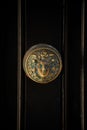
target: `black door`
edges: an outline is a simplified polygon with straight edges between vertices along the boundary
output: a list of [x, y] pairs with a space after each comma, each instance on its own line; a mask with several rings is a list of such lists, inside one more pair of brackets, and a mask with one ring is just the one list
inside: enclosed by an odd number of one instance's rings
[[[2, 68], [1, 72], [2, 76], [2, 85], [1, 90], [2, 94], [2, 119], [3, 125], [1, 125], [2, 129], [6, 128], [14, 130], [36, 130], [34, 129], [43, 130], [71, 130], [75, 129], [84, 130], [84, 77], [83, 73], [84, 71], [83, 62], [84, 64], [83, 58], [85, 35], [84, 36], [85, 10], [85, 5], [84, 1], [71, 1], [63, 0], [45, 1], [47, 0], [41, 1], [28, 0], [10, 1], [3, 3], [1, 8], [2, 14], [2, 22], [1, 26], [2, 34], [1, 54]], [[61, 72], [59, 76], [53, 81], [46, 84], [40, 84], [35, 82], [26, 76], [23, 69], [23, 59], [24, 55], [28, 49], [34, 45], [40, 44], [38, 43], [43, 43], [48, 44], [56, 48], [60, 52], [62, 59], [63, 67]]]

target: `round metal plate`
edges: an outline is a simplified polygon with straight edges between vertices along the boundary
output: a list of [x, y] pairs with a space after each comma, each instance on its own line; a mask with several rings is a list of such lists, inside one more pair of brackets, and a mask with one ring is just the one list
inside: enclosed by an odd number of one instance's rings
[[40, 83], [47, 83], [52, 81], [57, 78], [57, 77], [60, 73], [62, 68], [62, 62], [60, 54], [55, 48], [47, 44], [38, 44], [36, 45], [35, 45], [32, 47], [25, 53], [23, 61], [23, 68], [27, 76], [34, 81]]

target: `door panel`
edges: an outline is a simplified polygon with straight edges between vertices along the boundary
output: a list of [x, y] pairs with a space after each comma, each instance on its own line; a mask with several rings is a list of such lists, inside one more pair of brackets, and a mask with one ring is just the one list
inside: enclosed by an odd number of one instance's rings
[[[44, 130], [45, 129], [59, 129], [61, 128], [62, 120], [62, 102], [61, 104], [62, 98], [61, 92], [62, 90], [62, 78], [63, 72], [62, 72], [57, 79], [50, 83], [46, 84], [43, 85], [43, 84], [36, 83], [30, 79], [25, 76], [25, 78], [23, 78], [24, 85], [22, 87], [25, 92], [22, 96], [24, 97], [24, 101], [26, 102], [23, 102], [24, 108], [24, 121], [26, 123], [21, 125], [22, 129], [23, 127], [27, 130], [28, 129], [34, 130], [35, 129], [41, 130], [40, 129]], [[63, 24], [62, 19], [63, 15], [62, 6], [63, 3], [59, 1], [55, 1], [51, 3], [52, 2], [47, 3], [46, 1], [40, 2], [38, 1], [33, 4], [33, 1], [25, 1], [27, 2], [22, 5], [26, 4], [26, 8], [24, 9], [24, 13], [25, 12], [23, 17], [25, 30], [24, 38], [23, 49], [24, 49], [22, 52], [24, 57], [25, 52], [32, 46], [41, 43], [43, 43], [51, 45], [57, 49], [62, 55], [62, 36], [63, 38], [62, 32]], [[23, 76], [25, 75], [23, 71]], [[26, 14], [28, 15], [25, 16], [25, 13]]]
[[[1, 41], [1, 46], [0, 50], [1, 54], [1, 73], [2, 77], [1, 86], [1, 101], [2, 105], [1, 117], [2, 121], [1, 126], [0, 124], [1, 129], [18, 130], [28, 130], [28, 129], [32, 130], [36, 129], [41, 130], [45, 130], [49, 129], [54, 130], [70, 130], [74, 129], [84, 130], [84, 83], [82, 83], [82, 79], [83, 61], [83, 53], [85, 48], [85, 62], [86, 60], [86, 43], [83, 49], [82, 46], [86, 40], [86, 14], [84, 17], [84, 13], [87, 9], [83, 7], [83, 3], [85, 4], [83, 0], [78, 1], [60, 0], [48, 1], [44, 0], [44, 1], [25, 0], [13, 1], [9, 0], [2, 2], [1, 6], [1, 25], [0, 27], [2, 36]], [[53, 81], [47, 84], [40, 84], [33, 81], [26, 76], [23, 69], [23, 59], [24, 55], [29, 48], [34, 45], [36, 45], [39, 43], [46, 43], [56, 48], [60, 53], [62, 58], [63, 64], [63, 68], [61, 74]], [[86, 111], [86, 86], [85, 88], [85, 113]], [[85, 64], [85, 87], [86, 85], [86, 62]], [[85, 33], [85, 39], [83, 38]], [[85, 25], [83, 24], [85, 20]], [[85, 118], [86, 120], [86, 113]]]

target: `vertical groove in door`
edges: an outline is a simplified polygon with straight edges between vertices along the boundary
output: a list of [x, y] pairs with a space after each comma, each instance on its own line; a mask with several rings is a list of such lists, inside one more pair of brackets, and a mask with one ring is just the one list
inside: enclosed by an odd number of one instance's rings
[[64, 2], [64, 11], [63, 9], [64, 13], [63, 16], [64, 14], [64, 30], [63, 31], [64, 35], [63, 33], [64, 37], [63, 35], [64, 39], [64, 130], [67, 130], [67, 122], [68, 124], [67, 119], [67, 94], [68, 80], [68, 4], [66, 0]]
[[[65, 99], [64, 87], [65, 87], [65, 82], [64, 81], [65, 74], [63, 74], [63, 76], [62, 76], [62, 130], [64, 130], [65, 129], [65, 119], [64, 119], [65, 118], [65, 110], [64, 110], [65, 102], [64, 99]], [[65, 0], [63, 0], [63, 7], [62, 7], [63, 15], [62, 15], [62, 23], [64, 24], [62, 25], [62, 32], [63, 34], [62, 34], [62, 37], [63, 39], [62, 39], [62, 50], [63, 50], [63, 52], [64, 52], [65, 49], [64, 49], [64, 46], [65, 46], [65, 41], [64, 40], [65, 38], [64, 37], [65, 37]], [[63, 58], [65, 58], [63, 57]], [[64, 53], [63, 53], [64, 54]]]
[[84, 33], [85, 19], [85, 0], [83, 0], [82, 3], [81, 17], [81, 129], [84, 130]]
[[[25, 103], [24, 107], [25, 105], [24, 110], [24, 130], [28, 129], [26, 127], [26, 122], [27, 116], [26, 118], [27, 110], [27, 77], [25, 75], [25, 81], [24, 85], [25, 89]], [[27, 0], [25, 0], [25, 4], [24, 2], [25, 6], [25, 8], [24, 13], [25, 11], [24, 19], [25, 23], [24, 21], [25, 25], [25, 31], [24, 29], [25, 33], [24, 32], [25, 36], [24, 42], [26, 43], [24, 43], [25, 51], [26, 53], [27, 47]]]
[[64, 98], [64, 74], [62, 77], [62, 128], [60, 129], [64, 130], [65, 125], [64, 116], [65, 118], [64, 111], [64, 103], [65, 105]]
[[17, 20], [18, 24], [18, 51], [17, 51], [18, 53], [17, 58], [18, 56], [17, 60], [17, 64], [18, 62], [17, 67], [17, 130], [18, 130], [22, 129], [20, 128], [21, 116], [21, 0], [18, 0], [18, 22]]

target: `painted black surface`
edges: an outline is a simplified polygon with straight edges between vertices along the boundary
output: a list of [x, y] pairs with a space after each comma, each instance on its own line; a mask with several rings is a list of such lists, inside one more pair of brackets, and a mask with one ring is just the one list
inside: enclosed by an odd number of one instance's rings
[[81, 94], [80, 87], [80, 77], [81, 73], [80, 75], [81, 63], [81, 58], [80, 60], [81, 56], [81, 1], [75, 3], [74, 1], [69, 1], [68, 12], [68, 47], [67, 45], [68, 49], [68, 81], [67, 98], [68, 96], [67, 103], [67, 121], [68, 119], [67, 125], [67, 129], [69, 130], [78, 129], [80, 130], [81, 128], [81, 117], [80, 119], [81, 110], [80, 97], [81, 99], [80, 95], [81, 97], [80, 92]]
[[[42, 85], [34, 82], [27, 78], [27, 84], [26, 88], [27, 90], [27, 94], [24, 96], [27, 96], [27, 107], [25, 103], [26, 109], [26, 125], [25, 123], [26, 130], [29, 129], [47, 130], [48, 129], [53, 130], [60, 129], [61, 127], [62, 118], [60, 117], [62, 116], [61, 111], [61, 92], [62, 86], [61, 88], [62, 82], [62, 75], [60, 75], [56, 80], [50, 83]], [[27, 1], [27, 8], [26, 6], [27, 14], [26, 19], [27, 27], [26, 31], [27, 29], [26, 47], [27, 49], [33, 45], [40, 43], [46, 43], [55, 47], [62, 53], [62, 10], [62, 2], [58, 1], [59, 2], [56, 1], [47, 3], [47, 1], [39, 2], [40, 1], [35, 2], [31, 1]]]
[[1, 34], [0, 51], [0, 56], [1, 62], [0, 60], [1, 68], [1, 80], [0, 84], [1, 100], [1, 105], [0, 118], [1, 122], [0, 129], [5, 130], [3, 129], [7, 129], [12, 130], [10, 129], [16, 130], [16, 126], [17, 110], [16, 108], [17, 106], [16, 102], [17, 104], [17, 1], [13, 1], [7, 0], [9, 1], [2, 1], [0, 5], [0, 30]]
[[[16, 130], [17, 108], [17, 51], [17, 1], [13, 1], [7, 0], [9, 1], [3, 1], [1, 5], [1, 23], [0, 27], [1, 31], [1, 45], [0, 49], [1, 55], [1, 78], [2, 76], [1, 83], [1, 110], [2, 108], [1, 115], [1, 119], [2, 121], [0, 126], [2, 130], [5, 129]], [[50, 129], [57, 129], [62, 130], [61, 121], [61, 102], [62, 104], [61, 97], [61, 79], [62, 74], [54, 81], [44, 86], [39, 84], [35, 83], [29, 79], [26, 78], [27, 85], [26, 90], [27, 88], [27, 95], [25, 95], [25, 87], [24, 89], [25, 75], [22, 69], [22, 79], [23, 77], [22, 86], [22, 112], [21, 125], [23, 130], [27, 130], [28, 128], [32, 128], [32, 130], [36, 128], [43, 130]], [[68, 78], [67, 93], [67, 130], [74, 130], [81, 129], [80, 106], [80, 59], [81, 31], [81, 1], [74, 1], [66, 1], [66, 5], [68, 6], [68, 10], [67, 14], [68, 20], [67, 28], [68, 32], [68, 70], [67, 74]], [[32, 0], [32, 2], [28, 1], [27, 6], [29, 5], [29, 8], [27, 8], [27, 35], [26, 42], [27, 40], [26, 50], [33, 45], [39, 42], [48, 42], [59, 50], [64, 58], [64, 53], [62, 50], [62, 19], [61, 15], [62, 11], [62, 2], [56, 0], [51, 2], [43, 1], [36, 1], [36, 2]], [[25, 21], [23, 21], [22, 26], [22, 53], [23, 51], [22, 57], [24, 56], [25, 50]], [[86, 107], [86, 86], [85, 88], [85, 109]], [[25, 107], [26, 107], [26, 116], [24, 116]], [[85, 74], [85, 87], [86, 85], [86, 72]], [[24, 7], [23, 12], [22, 18], [24, 18]], [[25, 96], [26, 96], [26, 104], [25, 106]], [[85, 48], [85, 56], [86, 54], [86, 46]], [[25, 125], [24, 122], [24, 118], [25, 119]], [[86, 62], [86, 55], [85, 60]], [[85, 69], [86, 71], [86, 64]], [[86, 113], [85, 117], [86, 120]], [[85, 111], [86, 112], [86, 108]]]

